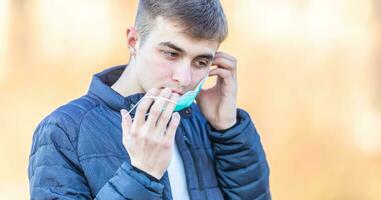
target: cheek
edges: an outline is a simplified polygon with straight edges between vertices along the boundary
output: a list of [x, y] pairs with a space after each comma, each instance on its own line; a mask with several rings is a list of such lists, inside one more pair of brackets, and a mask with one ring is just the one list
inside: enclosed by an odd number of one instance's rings
[[196, 69], [193, 71], [194, 76], [198, 78], [198, 79], [202, 79], [203, 78], [209, 74], [210, 68], [208, 67], [204, 67], [206, 68]]
[[210, 70], [206, 68], [204, 69], [196, 69], [192, 70], [192, 83], [189, 87], [188, 89], [187, 87], [188, 92], [190, 90], [194, 90], [203, 78], [205, 78], [206, 75], [207, 77]]
[[147, 56], [139, 63], [140, 67], [139, 74], [140, 79], [144, 87], [150, 88], [155, 87], [164, 86], [168, 80], [170, 80], [173, 68], [174, 67], [172, 63], [162, 58], [157, 55], [151, 54], [152, 55]]
[[194, 83], [195, 84], [197, 85], [205, 76], [208, 76], [210, 70], [208, 69], [210, 68], [205, 68], [201, 69], [197, 69], [193, 70], [192, 75]]
[[159, 78], [163, 78], [170, 77], [172, 73], [173, 69], [173, 63], [170, 63], [172, 62], [166, 60], [159, 57], [155, 57], [152, 59], [150, 59], [150, 67], [153, 73], [153, 76], [155, 76]]
[[152, 68], [156, 70], [157, 71], [170, 71], [172, 68], [172, 66], [170, 62], [164, 59], [157, 57], [153, 57], [151, 60], [151, 64]]

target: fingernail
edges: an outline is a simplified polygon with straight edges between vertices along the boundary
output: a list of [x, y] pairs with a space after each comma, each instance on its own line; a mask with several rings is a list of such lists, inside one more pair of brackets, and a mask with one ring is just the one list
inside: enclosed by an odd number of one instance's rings
[[172, 93], [172, 94], [176, 101], [180, 96], [178, 93]]
[[174, 117], [179, 118], [180, 116], [178, 112], [174, 112]]
[[127, 113], [128, 112], [124, 109], [122, 109], [121, 112], [122, 117], [126, 117]]

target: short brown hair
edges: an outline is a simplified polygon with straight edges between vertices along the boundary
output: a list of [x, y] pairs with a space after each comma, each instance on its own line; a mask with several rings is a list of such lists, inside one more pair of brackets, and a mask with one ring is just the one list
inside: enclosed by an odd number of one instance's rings
[[219, 0], [139, 0], [139, 2], [135, 24], [137, 31], [142, 35], [142, 42], [150, 32], [154, 26], [154, 22], [156, 17], [160, 16], [164, 18], [178, 23], [184, 28], [184, 32], [193, 38], [200, 39], [214, 40], [220, 43], [227, 37], [228, 30], [226, 18]]

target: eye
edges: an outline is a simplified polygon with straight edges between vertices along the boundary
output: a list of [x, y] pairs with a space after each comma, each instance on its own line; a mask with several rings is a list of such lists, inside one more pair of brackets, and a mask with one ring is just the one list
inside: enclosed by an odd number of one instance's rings
[[165, 57], [169, 59], [174, 59], [178, 57], [180, 55], [178, 53], [169, 51], [162, 51]]
[[195, 67], [201, 68], [208, 67], [209, 63], [208, 61], [204, 60], [198, 60], [193, 63], [197, 66]]

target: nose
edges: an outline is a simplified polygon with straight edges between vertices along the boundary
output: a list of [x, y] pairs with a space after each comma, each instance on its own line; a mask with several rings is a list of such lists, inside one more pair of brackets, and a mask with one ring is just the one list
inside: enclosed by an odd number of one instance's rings
[[191, 66], [192, 65], [183, 63], [180, 65], [175, 67], [175, 69], [173, 75], [173, 79], [180, 84], [181, 87], [186, 87], [190, 85], [191, 81]]

